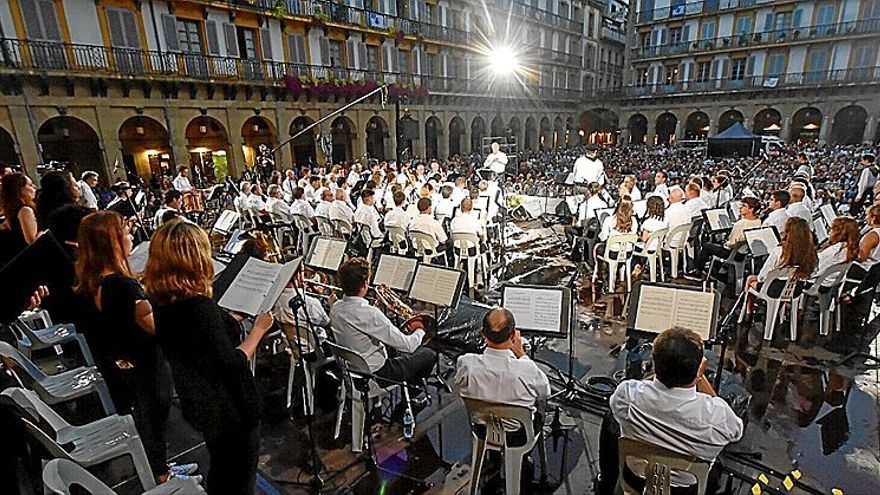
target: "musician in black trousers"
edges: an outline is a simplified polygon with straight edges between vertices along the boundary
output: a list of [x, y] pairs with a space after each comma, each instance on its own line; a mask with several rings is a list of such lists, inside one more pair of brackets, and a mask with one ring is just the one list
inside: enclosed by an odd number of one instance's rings
[[240, 344], [240, 318], [226, 312], [211, 299], [213, 273], [210, 242], [206, 233], [199, 226], [173, 219], [159, 228], [152, 238], [145, 276], [147, 293], [153, 302], [156, 329], [160, 345], [169, 362], [184, 418], [204, 436], [210, 459], [207, 488], [210, 493], [253, 494], [259, 450], [259, 398], [247, 363], [254, 355], [260, 340], [273, 324], [273, 317], [267, 313], [256, 316], [252, 331]]

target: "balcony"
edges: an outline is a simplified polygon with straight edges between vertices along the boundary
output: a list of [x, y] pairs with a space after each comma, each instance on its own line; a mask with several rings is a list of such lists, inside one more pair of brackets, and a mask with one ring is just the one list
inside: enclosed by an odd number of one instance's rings
[[785, 43], [815, 41], [868, 34], [880, 33], [880, 18], [874, 18], [840, 23], [784, 29], [753, 33], [746, 33], [724, 37], [647, 47], [633, 48], [631, 52], [633, 60], [638, 60], [703, 53], [719, 50], [732, 50], [747, 49]]
[[601, 38], [607, 40], [619, 43], [619, 44], [624, 45], [626, 44], [626, 34], [616, 29], [611, 28], [607, 26], [602, 26], [600, 33]]
[[536, 7], [528, 4], [521, 0], [486, 0], [485, 4], [500, 11], [506, 15], [509, 11], [514, 15], [522, 17], [526, 19], [534, 20], [570, 31], [581, 33], [583, 23], [575, 20], [570, 19]]
[[679, 18], [692, 15], [707, 14], [711, 14], [759, 5], [773, 3], [777, 0], [699, 0], [680, 5], [641, 11], [636, 15], [636, 24], [655, 22], [671, 18]]
[[799, 73], [782, 74], [777, 76], [753, 76], [738, 78], [713, 79], [704, 81], [678, 81], [671, 84], [636, 85], [616, 88], [602, 92], [599, 96], [618, 98], [653, 98], [664, 95], [675, 96], [715, 93], [731, 93], [751, 91], [790, 90], [805, 88], [825, 88], [874, 84], [880, 83], [880, 66], [872, 67], [826, 71], [810, 71]]
[[575, 53], [568, 53], [547, 48], [527, 45], [526, 52], [534, 58], [535, 60], [543, 62], [554, 62], [559, 64], [574, 65], [578, 67], [582, 67], [583, 57]]
[[430, 92], [440, 94], [503, 97], [550, 96], [560, 100], [581, 101], [580, 91], [555, 88], [543, 88], [536, 85], [525, 88], [513, 84], [492, 89], [492, 95], [486, 94], [488, 83], [484, 80], [458, 78], [443, 76], [423, 75], [297, 64], [286, 62], [263, 61], [189, 53], [177, 53], [107, 47], [92, 45], [69, 44], [0, 38], [0, 72], [25, 72], [57, 75], [66, 77], [72, 75], [165, 81], [192, 81], [212, 83], [240, 83], [283, 86], [285, 76], [300, 76], [318, 80], [341, 80], [404, 84], [427, 88]]

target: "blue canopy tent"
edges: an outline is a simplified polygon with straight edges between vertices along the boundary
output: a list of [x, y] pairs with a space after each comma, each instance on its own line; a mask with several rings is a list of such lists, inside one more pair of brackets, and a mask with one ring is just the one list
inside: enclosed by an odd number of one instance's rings
[[761, 137], [750, 132], [740, 122], [736, 122], [726, 130], [713, 137], [708, 138], [708, 147], [707, 152], [709, 156], [718, 157], [753, 156], [758, 154], [760, 150]]

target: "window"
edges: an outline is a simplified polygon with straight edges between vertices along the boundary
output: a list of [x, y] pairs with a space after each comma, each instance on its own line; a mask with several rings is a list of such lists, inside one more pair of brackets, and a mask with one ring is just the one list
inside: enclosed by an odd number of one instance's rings
[[177, 20], [178, 45], [181, 52], [186, 53], [202, 53], [202, 42], [201, 42], [199, 25], [198, 21], [178, 19]]
[[62, 41], [61, 33], [57, 19], [57, 14], [55, 8], [55, 2], [52, 0], [20, 0], [21, 11], [25, 26], [27, 36], [29, 40], [52, 41]]
[[288, 37], [289, 53], [291, 62], [298, 64], [307, 64], [308, 62], [306, 51], [306, 41], [303, 35], [291, 34]]
[[410, 62], [411, 52], [403, 50], [398, 50], [398, 71], [401, 73], [408, 74], [412, 72]]
[[140, 44], [135, 13], [132, 9], [128, 9], [107, 7], [105, 11], [109, 28], [111, 40], [111, 45], [116, 48], [127, 48], [140, 49]]
[[696, 81], [703, 83], [709, 81], [711, 72], [711, 62], [698, 62], [697, 68]]
[[684, 41], [683, 36], [683, 32], [681, 27], [669, 28], [669, 45], [676, 45]]
[[664, 84], [668, 85], [672, 85], [675, 83], [677, 74], [678, 74], [678, 70], [677, 66], [668, 66], [664, 67]]
[[367, 69], [372, 72], [379, 72], [381, 69], [379, 62], [379, 47], [371, 45], [367, 46]]
[[649, 84], [649, 72], [647, 68], [638, 70], [637, 75], [636, 86], [643, 87]]
[[819, 6], [817, 10], [816, 17], [815, 26], [826, 26], [834, 23], [835, 19], [835, 4], [824, 4]]
[[704, 21], [701, 27], [701, 40], [710, 40], [716, 37], [716, 25], [714, 21]]
[[332, 67], [344, 67], [342, 55], [342, 42], [337, 40], [329, 40], [329, 65]]
[[792, 27], [792, 21], [793, 15], [791, 11], [786, 12], [780, 12], [775, 14], [774, 21], [773, 29], [778, 32], [786, 30]]
[[736, 23], [735, 30], [735, 34], [739, 35], [752, 33], [753, 29], [753, 17], [749, 16], [745, 16], [737, 18]]
[[237, 31], [239, 51], [239, 54], [242, 59], [253, 60], [257, 60], [257, 51], [255, 38], [256, 38], [254, 30], [245, 28], [238, 27]]
[[426, 75], [433, 76], [437, 74], [437, 67], [438, 57], [436, 54], [423, 52], [426, 56]]
[[874, 67], [874, 62], [877, 58], [877, 54], [878, 44], [861, 44], [853, 47], [852, 52], [852, 61], [851, 66], [857, 68]]
[[880, 0], [862, 0], [862, 13], [860, 17], [862, 19], [876, 19], [880, 18]]
[[785, 66], [786, 58], [784, 53], [776, 53], [774, 54], [770, 54], [767, 59], [767, 75], [770, 77], [778, 77], [783, 74], [785, 70]]
[[731, 70], [730, 79], [736, 81], [740, 81], [744, 79], [746, 73], [747, 59], [743, 58], [736, 59], [731, 59]]

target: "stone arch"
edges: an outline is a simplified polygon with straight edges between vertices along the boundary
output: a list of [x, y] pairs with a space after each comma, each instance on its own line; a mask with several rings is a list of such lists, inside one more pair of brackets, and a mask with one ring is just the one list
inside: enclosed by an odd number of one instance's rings
[[726, 130], [736, 123], [744, 123], [744, 115], [739, 110], [731, 109], [722, 113], [719, 118], [718, 125], [718, 133], [722, 132]]
[[[42, 149], [42, 158], [45, 163], [53, 161], [68, 163], [73, 174], [77, 178], [84, 170], [92, 170], [100, 173], [105, 178], [105, 183], [109, 182], [104, 164], [99, 138], [97, 133], [90, 124], [78, 118], [70, 116], [56, 116], [45, 121], [38, 130], [38, 142]], [[135, 173], [132, 163], [131, 174]]]
[[471, 151], [478, 151], [482, 153], [482, 141], [485, 136], [486, 130], [486, 124], [482, 117], [478, 116], [471, 121]]
[[524, 145], [525, 149], [533, 150], [537, 149], [538, 143], [538, 133], [536, 121], [534, 117], [530, 116], [525, 120], [524, 133]]
[[658, 116], [655, 125], [656, 144], [661, 145], [671, 145], [675, 139], [676, 128], [678, 124], [678, 117], [670, 112], [664, 112]]
[[780, 136], [782, 129], [782, 116], [780, 112], [774, 108], [767, 108], [759, 111], [755, 116], [753, 126], [753, 134], [763, 135]]
[[380, 115], [373, 115], [367, 122], [365, 131], [366, 143], [366, 151], [369, 158], [373, 158], [382, 161], [387, 159], [386, 151], [388, 147], [390, 136], [389, 128], [387, 122]]
[[540, 122], [540, 126], [539, 143], [538, 149], [543, 151], [552, 148], [552, 127], [551, 122], [548, 116], [543, 116]]
[[274, 154], [270, 152], [275, 146], [277, 142], [277, 133], [274, 123], [270, 120], [262, 116], [255, 115], [247, 119], [242, 126], [241, 130], [242, 142], [242, 148], [244, 155], [246, 167], [252, 167], [257, 164], [259, 159], [271, 158], [273, 167], [275, 163], [275, 159]]
[[552, 143], [552, 147], [555, 148], [562, 146], [564, 144], [565, 132], [565, 126], [564, 122], [560, 116], [556, 116], [554, 120], [553, 125]]
[[331, 153], [332, 163], [352, 162], [353, 157], [353, 140], [356, 139], [355, 124], [349, 117], [343, 116], [339, 116], [331, 122], [331, 143], [332, 141]]
[[617, 114], [609, 109], [603, 108], [595, 108], [582, 113], [579, 118], [580, 124], [580, 128], [579, 133], [587, 143], [600, 144], [613, 144], [619, 124], [619, 118]]
[[628, 119], [627, 128], [629, 132], [630, 139], [629, 144], [646, 144], [646, 139], [648, 131], [648, 120], [645, 115], [638, 113], [633, 115]]
[[685, 127], [685, 139], [707, 139], [710, 128], [710, 120], [708, 115], [702, 111], [695, 111], [687, 116]]
[[831, 139], [833, 143], [848, 145], [861, 143], [864, 135], [868, 116], [867, 111], [861, 105], [849, 105], [842, 108], [835, 114], [831, 132]]
[[449, 127], [449, 155], [452, 156], [457, 155], [461, 156], [463, 153], [462, 142], [463, 138], [466, 134], [466, 130], [464, 120], [459, 116], [455, 116], [450, 120]]
[[[296, 165], [300, 167], [317, 163], [316, 135], [313, 127], [290, 142], [291, 154]], [[293, 119], [289, 127], [288, 134], [293, 136], [301, 132], [309, 126], [313, 124], [314, 120], [306, 116], [300, 116]]]
[[522, 150], [524, 146], [522, 140], [522, 128], [521, 123], [519, 117], [513, 116], [509, 121], [507, 126], [505, 135], [509, 138], [513, 138], [516, 140], [517, 150]]
[[15, 165], [20, 165], [20, 160], [16, 148], [15, 142], [11, 134], [0, 125], [0, 167]]
[[580, 145], [580, 136], [578, 136], [577, 131], [578, 130], [574, 117], [569, 116], [565, 122], [565, 131], [564, 142], [567, 147], [576, 143]]
[[176, 175], [176, 168], [167, 130], [160, 122], [150, 117], [140, 115], [128, 118], [119, 128], [118, 135], [121, 147], [123, 161], [126, 165], [131, 164], [140, 176], [147, 177], [151, 176], [157, 179]]
[[435, 116], [429, 116], [425, 123], [425, 158], [428, 159], [439, 158], [440, 146], [440, 137], [443, 132], [442, 124], [439, 118]]
[[496, 115], [491, 122], [490, 131], [490, 137], [495, 138], [504, 136], [506, 127], [503, 120], [500, 115]]
[[215, 118], [207, 116], [200, 116], [191, 120], [186, 127], [185, 132], [189, 154], [189, 163], [193, 172], [192, 176], [196, 184], [203, 186], [211, 182], [222, 182], [229, 174], [234, 173], [230, 166], [231, 149], [226, 128]]
[[823, 115], [821, 111], [814, 107], [804, 107], [795, 112], [792, 118], [791, 133], [790, 140], [794, 142], [805, 141], [817, 141], [820, 135], [823, 122]]

